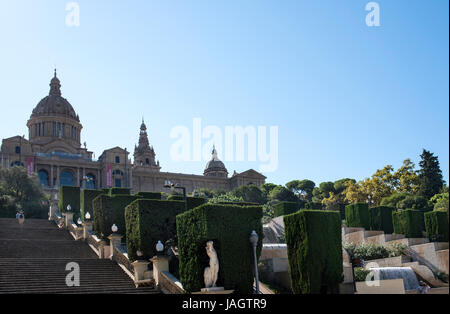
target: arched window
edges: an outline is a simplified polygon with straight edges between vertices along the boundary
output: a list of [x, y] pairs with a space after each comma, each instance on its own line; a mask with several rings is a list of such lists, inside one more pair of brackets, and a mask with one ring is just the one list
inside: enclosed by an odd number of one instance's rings
[[115, 181], [115, 187], [116, 187], [120, 188], [121, 186], [121, 179], [116, 178]]
[[49, 186], [49, 176], [47, 171], [45, 170], [39, 170], [38, 175], [40, 183], [44, 186], [47, 187]]
[[16, 146], [15, 148], [15, 152], [16, 154], [20, 154], [21, 152], [21, 147], [20, 146]]
[[93, 174], [89, 173], [85, 176], [87, 177], [86, 184], [86, 189], [96, 189], [96, 187], [95, 176]]
[[60, 175], [60, 186], [74, 186], [74, 178], [72, 173], [68, 171], [62, 171]]
[[119, 164], [120, 162], [120, 158], [121, 157], [117, 156], [115, 158], [115, 163]]
[[11, 167], [17, 166], [21, 166], [24, 167], [24, 164], [22, 162], [16, 161], [11, 163]]
[[146, 158], [146, 164], [149, 165], [150, 163], [150, 162], [149, 158]]

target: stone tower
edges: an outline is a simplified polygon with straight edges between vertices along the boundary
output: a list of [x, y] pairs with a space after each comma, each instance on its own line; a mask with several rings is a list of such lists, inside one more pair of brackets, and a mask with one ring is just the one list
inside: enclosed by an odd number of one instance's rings
[[134, 155], [134, 167], [143, 167], [148, 168], [155, 171], [160, 171], [161, 168], [159, 164], [159, 161], [155, 161], [155, 157], [156, 155], [152, 146], [149, 145], [148, 135], [147, 132], [147, 128], [143, 119], [140, 129], [139, 142], [137, 146], [135, 146]]

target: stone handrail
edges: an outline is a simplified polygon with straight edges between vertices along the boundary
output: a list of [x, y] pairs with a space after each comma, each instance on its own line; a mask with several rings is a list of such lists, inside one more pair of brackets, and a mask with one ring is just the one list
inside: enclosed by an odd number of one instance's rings
[[162, 271], [160, 272], [159, 281], [159, 287], [164, 294], [182, 294], [186, 293], [180, 281], [168, 271]]
[[124, 250], [123, 248], [119, 248], [115, 246], [114, 249], [114, 251], [112, 255], [112, 260], [116, 261], [117, 263], [121, 264], [132, 273], [134, 272], [134, 268], [127, 256], [125, 255]]

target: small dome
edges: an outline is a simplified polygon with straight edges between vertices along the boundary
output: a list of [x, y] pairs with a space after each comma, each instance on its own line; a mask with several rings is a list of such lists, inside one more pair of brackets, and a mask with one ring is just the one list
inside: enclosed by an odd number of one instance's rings
[[204, 175], [207, 176], [212, 176], [227, 177], [228, 173], [228, 172], [223, 162], [219, 160], [217, 155], [217, 151], [214, 146], [212, 153], [212, 157], [210, 161], [208, 162], [204, 171]]
[[56, 70], [55, 74], [50, 83], [50, 90], [49, 95], [42, 99], [34, 109], [32, 113], [31, 118], [42, 116], [61, 116], [71, 118], [79, 122], [79, 118], [72, 106], [66, 99], [61, 96], [61, 91], [60, 89], [61, 85], [59, 80], [56, 75]]

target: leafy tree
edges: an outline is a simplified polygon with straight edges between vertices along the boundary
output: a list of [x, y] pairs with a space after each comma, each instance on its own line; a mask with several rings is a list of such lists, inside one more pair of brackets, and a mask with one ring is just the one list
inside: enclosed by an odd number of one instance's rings
[[266, 203], [266, 197], [265, 197], [263, 192], [255, 185], [245, 185], [247, 186], [242, 186], [238, 187], [231, 192], [231, 195], [242, 198], [245, 202], [251, 202], [255, 203], [262, 204]]
[[295, 180], [291, 181], [286, 184], [286, 187], [290, 190], [295, 194], [299, 196], [299, 198], [303, 199], [307, 201], [311, 201], [313, 196], [312, 193], [315, 186], [315, 184], [313, 181], [305, 179], [306, 180]]
[[341, 193], [345, 191], [347, 187], [350, 182], [356, 183], [356, 180], [348, 178], [343, 178], [345, 179], [341, 179], [334, 182], [334, 189], [335, 193]]
[[429, 211], [433, 209], [432, 203], [428, 201], [425, 197], [418, 195], [409, 195], [402, 200], [397, 203], [397, 208], [400, 209], [414, 209], [424, 211]]
[[47, 210], [44, 204], [49, 199], [45, 196], [36, 174], [29, 176], [26, 169], [23, 167], [13, 167], [9, 168], [0, 169], [0, 197], [4, 206], [8, 207], [11, 211], [13, 209], [16, 211], [22, 210], [27, 218], [45, 218], [47, 215]]
[[419, 184], [418, 191], [419, 195], [429, 199], [436, 194], [438, 194], [444, 184], [444, 182], [438, 159], [438, 157], [433, 155], [431, 152], [424, 149], [421, 155], [421, 160], [419, 164], [421, 168], [419, 171], [418, 180]]
[[352, 203], [361, 202], [366, 202], [373, 206], [377, 206], [381, 203], [382, 199], [386, 197], [391, 195], [395, 190], [396, 184], [396, 180], [393, 174], [393, 169], [391, 165], [387, 165], [382, 169], [377, 170], [372, 176], [372, 177], [356, 183], [351, 182], [346, 190], [346, 194], [345, 198], [348, 202]]
[[283, 201], [296, 202], [298, 199], [292, 191], [283, 186], [275, 186], [277, 187], [273, 188], [269, 194], [269, 200], [272, 200], [281, 202]]
[[394, 208], [398, 208], [398, 203], [404, 200], [406, 197], [411, 196], [411, 194], [406, 192], [396, 192], [389, 196], [382, 199], [380, 205], [384, 206], [388, 206]]
[[271, 183], [264, 183], [260, 188], [267, 200], [269, 193], [278, 185]]
[[417, 172], [415, 169], [415, 165], [409, 158], [403, 161], [403, 165], [395, 172], [393, 176], [395, 181], [396, 189], [399, 192], [417, 193], [418, 187], [418, 182], [419, 184]]
[[449, 192], [445, 192], [443, 193], [437, 194], [430, 199], [430, 202], [433, 204], [434, 210], [439, 211], [446, 211], [448, 214], [449, 210]]

